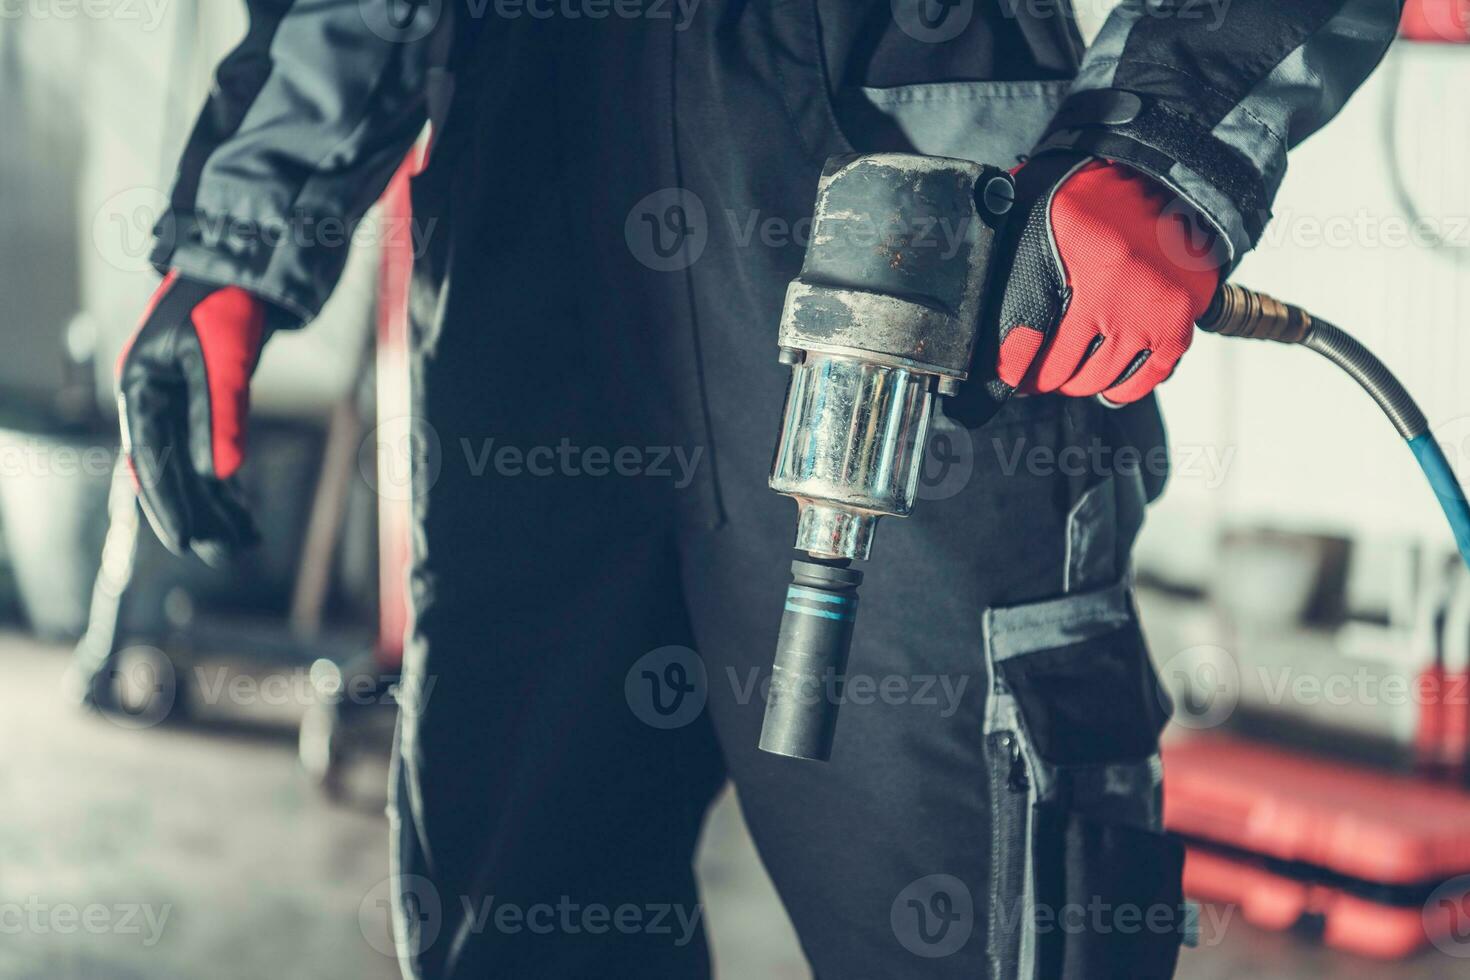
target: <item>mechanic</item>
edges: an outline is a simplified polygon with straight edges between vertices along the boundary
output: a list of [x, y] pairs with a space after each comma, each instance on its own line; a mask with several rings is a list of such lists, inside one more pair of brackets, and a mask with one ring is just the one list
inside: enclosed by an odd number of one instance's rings
[[[234, 478], [244, 458], [249, 379], [270, 333], [310, 322], [335, 287], [345, 246], [270, 230], [358, 222], [430, 121], [433, 151], [412, 189], [416, 221], [431, 229], [412, 292], [416, 420], [442, 449], [436, 476], [417, 470], [413, 621], [405, 670], [429, 696], [402, 706], [393, 780], [395, 908], [402, 966], [408, 977], [705, 977], [711, 972], [702, 930], [681, 943], [656, 930], [504, 930], [477, 908], [557, 906], [697, 909], [692, 859], [706, 809], [728, 779], [818, 977], [1169, 977], [1184, 933], [1178, 846], [1159, 833], [1157, 737], [1168, 715], [1127, 590], [1130, 546], [1164, 475], [1155, 468], [1005, 466], [1028, 451], [1103, 444], [1146, 459], [1165, 438], [1152, 390], [1172, 372], [1221, 276], [1260, 239], [1291, 148], [1329, 120], [1385, 54], [1401, 10], [1397, 0], [1237, 0], [1229, 5], [1127, 0], [1085, 46], [1067, 0], [713, 0], [578, 7], [579, 16], [464, 0], [251, 0], [249, 33], [225, 62], [186, 148], [153, 259], [166, 278], [119, 363], [123, 423], [146, 514], [169, 547], [219, 560], [253, 533]], [[993, 369], [1020, 392], [983, 431], [969, 431], [963, 395], [936, 425], [952, 446], [971, 446], [968, 475], [889, 531], [870, 577], [850, 669], [878, 680], [947, 677], [959, 709], [942, 712], [934, 699], [871, 699], [847, 705], [828, 765], [760, 754], [761, 694], [786, 578], [793, 512], [765, 483], [788, 371], [774, 358], [784, 287], [800, 270], [804, 241], [749, 230], [808, 222], [822, 164], [832, 154], [915, 151], [1019, 168]], [[643, 472], [525, 478], [476, 467], [456, 446], [667, 447], [699, 462], [683, 485]], [[1136, 907], [1147, 928], [1063, 927], [1065, 908]]]

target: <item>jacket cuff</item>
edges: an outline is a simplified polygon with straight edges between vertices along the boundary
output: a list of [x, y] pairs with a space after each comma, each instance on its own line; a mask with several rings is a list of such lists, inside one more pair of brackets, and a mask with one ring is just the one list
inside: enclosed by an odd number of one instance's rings
[[1197, 210], [1214, 229], [1225, 252], [1221, 263], [1234, 267], [1259, 240], [1271, 215], [1265, 179], [1248, 160], [1191, 118], [1150, 97], [1112, 88], [1074, 93], [1062, 105], [1033, 155], [1058, 150], [1071, 150], [1124, 163], [1162, 182]]
[[311, 240], [292, 234], [290, 222], [275, 230], [245, 219], [173, 209], [166, 213], [153, 230], [156, 240], [149, 260], [161, 274], [175, 268], [186, 277], [218, 285], [240, 287], [276, 305], [304, 324], [317, 316], [329, 296], [347, 260], [351, 235], [338, 242], [327, 242], [319, 236]]

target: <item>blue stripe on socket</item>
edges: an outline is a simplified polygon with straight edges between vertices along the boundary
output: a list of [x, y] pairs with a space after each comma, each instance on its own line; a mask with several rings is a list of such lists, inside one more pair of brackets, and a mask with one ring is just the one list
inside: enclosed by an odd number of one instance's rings
[[789, 612], [795, 612], [811, 616], [840, 621], [849, 621], [854, 618], [851, 614], [843, 612], [835, 612], [797, 605], [787, 601], [784, 609]]
[[788, 597], [799, 597], [826, 603], [837, 604], [855, 605], [857, 599], [834, 595], [793, 585], [788, 587]]

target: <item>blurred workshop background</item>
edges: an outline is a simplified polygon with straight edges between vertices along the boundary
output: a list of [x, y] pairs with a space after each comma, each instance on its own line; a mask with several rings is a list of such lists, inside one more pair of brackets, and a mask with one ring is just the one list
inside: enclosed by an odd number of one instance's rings
[[[384, 792], [402, 624], [407, 492], [395, 453], [407, 440], [403, 261], [411, 250], [400, 185], [359, 236], [347, 277], [318, 323], [271, 343], [257, 378], [250, 484], [266, 543], [230, 574], [169, 557], [145, 530], [116, 474], [111, 364], [158, 279], [145, 260], [174, 161], [219, 57], [243, 31], [243, 4], [216, 0], [0, 1], [0, 727], [0, 978], [397, 977], [387, 922]], [[1156, 662], [1179, 705], [1168, 749], [1170, 825], [1192, 844], [1186, 888], [1205, 905], [1199, 947], [1185, 952], [1180, 977], [1470, 977], [1470, 584], [1430, 491], [1392, 429], [1353, 385], [1312, 354], [1202, 338], [1162, 393], [1172, 439], [1173, 486], [1153, 512], [1139, 552], [1140, 599]], [[1294, 155], [1272, 228], [1236, 277], [1333, 318], [1374, 349], [1416, 394], [1462, 477], [1470, 478], [1470, 335], [1470, 40], [1464, 0], [1411, 2], [1403, 38], [1338, 120]], [[699, 870], [721, 977], [806, 977], [794, 939], [728, 795], [710, 818]], [[1079, 0], [1079, 18], [1096, 23], [1110, 3]]]

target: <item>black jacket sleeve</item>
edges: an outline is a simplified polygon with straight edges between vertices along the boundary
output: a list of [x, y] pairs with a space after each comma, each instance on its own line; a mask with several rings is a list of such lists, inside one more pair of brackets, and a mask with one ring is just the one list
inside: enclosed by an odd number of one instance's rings
[[424, 126], [432, 77], [441, 62], [453, 10], [445, 0], [247, 0], [251, 22], [243, 42], [220, 64], [211, 93], [182, 155], [169, 209], [155, 229], [156, 243], [151, 259], [160, 270], [176, 268], [189, 278], [243, 287], [307, 320], [318, 312], [341, 274], [354, 228], [388, 182]]
[[1126, 0], [1112, 13], [1084, 58], [1076, 83], [1036, 152], [1065, 147], [1125, 162], [1166, 183], [1199, 210], [1219, 234], [1233, 263], [1258, 242], [1286, 169], [1287, 152], [1329, 121], [1378, 64], [1394, 38], [1403, 0]]

